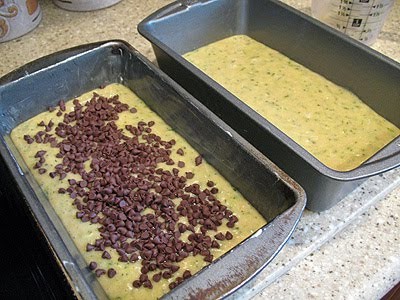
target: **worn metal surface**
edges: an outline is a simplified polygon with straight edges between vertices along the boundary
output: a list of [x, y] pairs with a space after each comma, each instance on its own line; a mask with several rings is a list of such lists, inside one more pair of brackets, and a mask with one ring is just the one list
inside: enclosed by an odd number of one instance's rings
[[95, 279], [94, 274], [88, 271], [85, 263], [56, 214], [17, 151], [9, 137], [11, 130], [20, 123], [45, 110], [50, 106], [54, 106], [62, 99], [69, 99], [102, 85], [116, 82], [124, 84], [137, 94], [175, 130], [190, 142], [195, 149], [239, 190], [266, 219], [269, 223], [254, 235], [165, 296], [167, 298], [195, 297], [216, 298], [228, 295], [240, 287], [271, 261], [289, 238], [303, 211], [306, 200], [305, 193], [301, 187], [234, 131], [130, 46], [120, 40], [86, 45], [56, 53], [33, 62], [7, 75], [0, 79], [0, 152], [16, 183], [16, 188], [21, 195], [20, 204], [27, 208], [60, 265], [77, 297], [87, 299], [106, 298], [106, 294]]

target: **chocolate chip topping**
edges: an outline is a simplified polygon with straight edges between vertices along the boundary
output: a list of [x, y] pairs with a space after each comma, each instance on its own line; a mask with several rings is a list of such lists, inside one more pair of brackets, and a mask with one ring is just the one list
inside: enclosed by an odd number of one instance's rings
[[101, 277], [101, 276], [106, 274], [106, 270], [102, 269], [97, 269], [95, 272], [95, 273], [97, 277]]
[[[100, 251], [103, 259], [111, 259], [110, 248], [118, 257], [118, 261], [128, 263], [141, 262], [141, 275], [132, 282], [134, 288], [152, 288], [154, 283], [174, 277], [179, 268], [178, 263], [190, 255], [202, 255], [204, 261], [211, 263], [214, 259], [209, 249], [221, 247], [218, 241], [233, 239], [233, 234], [218, 232], [218, 227], [225, 223], [232, 227], [238, 220], [216, 197], [218, 190], [212, 181], [208, 181], [206, 189], [202, 189], [199, 184], [187, 182], [196, 175], [192, 172], [187, 172], [182, 176], [179, 169], [186, 166], [182, 161], [175, 162], [170, 156], [176, 143], [175, 139], [167, 141], [153, 132], [154, 121], [139, 122], [135, 125], [128, 125], [123, 129], [118, 128], [115, 122], [119, 117], [119, 113], [126, 111], [136, 114], [137, 110], [121, 102], [118, 96], [106, 98], [94, 93], [92, 99], [83, 105], [76, 98], [73, 102], [73, 109], [67, 113], [64, 101], [60, 101], [57, 116], [62, 116], [62, 121], [56, 124], [51, 121], [47, 124], [40, 122], [38, 126], [43, 127], [32, 137], [25, 134], [24, 139], [27, 143], [49, 143], [59, 151], [56, 156], [62, 162], [47, 174], [52, 178], [64, 179], [69, 174], [74, 174], [76, 179], [65, 180], [66, 186], [57, 190], [61, 194], [68, 194], [76, 208], [76, 219], [98, 225], [98, 237], [86, 246], [86, 251]], [[96, 262], [91, 262], [88, 267], [99, 277], [105, 274], [111, 279], [116, 275], [115, 269], [99, 269]], [[168, 286], [172, 289], [191, 276], [190, 270], [185, 270], [182, 276], [178, 276]], [[41, 150], [34, 157], [39, 159], [34, 166], [42, 173], [47, 173], [43, 167], [45, 151]], [[202, 163], [202, 155], [195, 157], [196, 167]], [[179, 147], [175, 152], [183, 157], [184, 151]], [[187, 231], [190, 233], [187, 240], [180, 237]]]
[[200, 155], [196, 157], [195, 160], [195, 165], [197, 166], [201, 164], [202, 162], [202, 156]]
[[97, 263], [93, 261], [91, 262], [90, 262], [89, 266], [88, 266], [90, 270], [95, 270], [97, 267]]
[[109, 278], [113, 278], [117, 273], [115, 269], [111, 268], [109, 270], [108, 268], [107, 275]]

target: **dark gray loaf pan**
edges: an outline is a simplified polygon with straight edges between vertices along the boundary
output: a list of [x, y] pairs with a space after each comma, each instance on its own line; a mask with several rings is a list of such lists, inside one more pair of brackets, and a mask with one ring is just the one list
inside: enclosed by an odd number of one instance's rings
[[361, 166], [349, 172], [340, 172], [328, 168], [274, 126], [205, 74], [184, 59], [181, 55], [210, 43], [232, 35], [245, 34], [270, 47], [355, 93], [368, 105], [385, 118], [400, 128], [400, 65], [394, 61], [302, 13], [278, 1], [270, 0], [200, 0], [196, 1], [177, 1], [154, 13], [140, 23], [138, 27], [139, 32], [152, 43], [159, 67], [163, 70], [269, 158], [300, 183], [307, 193], [307, 208], [316, 211], [323, 211], [333, 206], [368, 177], [387, 171], [400, 165], [400, 138], [398, 138]]
[[241, 287], [271, 261], [287, 241], [294, 229], [304, 209], [306, 200], [304, 191], [301, 187], [233, 130], [130, 46], [122, 41], [110, 41], [108, 42], [85, 45], [56, 53], [33, 62], [7, 75], [0, 79], [0, 153], [15, 183], [14, 187], [21, 196], [14, 200], [24, 207], [53, 254], [53, 258], [59, 265], [73, 291], [78, 298], [93, 299], [106, 297], [104, 292], [97, 282], [93, 273], [88, 271], [86, 265], [71, 239], [16, 149], [9, 136], [12, 129], [22, 122], [58, 103], [62, 99], [70, 99], [107, 83], [121, 83], [132, 90], [181, 135], [211, 164], [236, 187], [267, 220], [268, 224], [223, 256], [170, 292], [164, 297], [173, 299], [204, 298], [213, 299], [231, 295]]

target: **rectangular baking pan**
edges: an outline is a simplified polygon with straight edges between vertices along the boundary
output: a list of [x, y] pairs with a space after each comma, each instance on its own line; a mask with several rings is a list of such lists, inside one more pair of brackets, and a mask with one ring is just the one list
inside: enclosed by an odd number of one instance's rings
[[323, 211], [333, 206], [368, 177], [387, 171], [400, 165], [400, 138], [396, 139], [363, 165], [349, 172], [341, 172], [330, 169], [315, 158], [307, 151], [204, 73], [184, 59], [181, 55], [215, 41], [237, 34], [245, 34], [274, 49], [341, 86], [357, 94], [367, 105], [400, 128], [400, 64], [310, 17], [278, 1], [272, 0], [193, 0], [175, 2], [154, 13], [142, 21], [138, 27], [139, 32], [152, 43], [159, 67], [163, 70], [269, 158], [302, 185], [307, 194], [307, 208], [316, 211]]
[[31, 218], [49, 248], [76, 297], [87, 299], [104, 298], [105, 294], [92, 273], [87, 270], [86, 265], [63, 226], [10, 139], [9, 134], [17, 125], [52, 106], [56, 105], [62, 99], [70, 99], [105, 84], [117, 82], [129, 87], [182, 136], [187, 139], [196, 150], [238, 189], [267, 220], [268, 224], [232, 250], [166, 295], [165, 298], [185, 299], [190, 297], [214, 299], [230, 295], [236, 291], [266, 266], [281, 249], [293, 231], [304, 209], [306, 200], [305, 193], [301, 187], [211, 112], [130, 46], [123, 41], [108, 41], [108, 42], [85, 45], [56, 53], [28, 64], [0, 79], [0, 152], [6, 166], [15, 183], [8, 188], [15, 188], [20, 196], [15, 201], [28, 212], [27, 217]]

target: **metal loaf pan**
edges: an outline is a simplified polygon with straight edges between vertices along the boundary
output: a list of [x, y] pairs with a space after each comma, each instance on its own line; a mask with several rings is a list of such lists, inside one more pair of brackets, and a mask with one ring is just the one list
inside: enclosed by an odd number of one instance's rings
[[163, 70], [228, 124], [303, 186], [307, 194], [307, 208], [316, 211], [323, 211], [333, 206], [368, 177], [387, 171], [400, 165], [400, 138], [396, 139], [363, 165], [349, 172], [341, 172], [333, 170], [324, 165], [273, 125], [201, 71], [184, 59], [181, 55], [210, 43], [232, 35], [245, 34], [266, 45], [277, 50], [292, 59], [355, 93], [369, 106], [388, 120], [400, 127], [400, 64], [388, 58], [312, 18], [278, 1], [272, 0], [194, 0], [174, 2], [151, 15], [141, 22], [138, 27], [139, 32], [152, 43], [159, 67]]
[[67, 50], [39, 59], [11, 73], [0, 79], [0, 153], [15, 183], [8, 188], [16, 188], [20, 196], [15, 201], [28, 210], [28, 217], [32, 218], [77, 297], [88, 299], [102, 298], [106, 295], [97, 282], [93, 273], [88, 272], [84, 261], [52, 208], [10, 139], [9, 134], [15, 126], [52, 106], [56, 106], [60, 99], [70, 99], [104, 84], [119, 82], [131, 89], [180, 134], [188, 140], [203, 156], [210, 163], [238, 189], [267, 220], [268, 224], [225, 255], [182, 284], [164, 297], [170, 299], [207, 298], [212, 299], [230, 295], [254, 276], [273, 259], [288, 239], [295, 227], [304, 209], [306, 200], [304, 191], [301, 187], [211, 112], [130, 46], [122, 41], [109, 41], [109, 42], [90, 44]]

